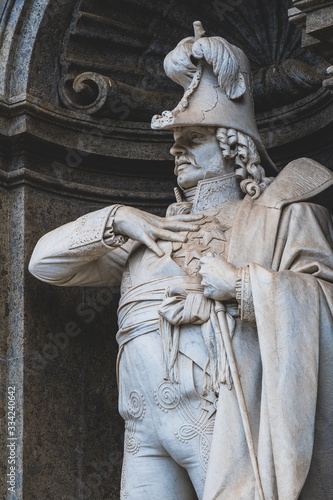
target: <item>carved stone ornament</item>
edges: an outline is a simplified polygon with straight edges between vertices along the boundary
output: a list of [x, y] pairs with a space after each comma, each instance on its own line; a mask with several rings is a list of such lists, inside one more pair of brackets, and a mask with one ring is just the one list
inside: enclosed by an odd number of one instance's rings
[[[331, 215], [327, 209], [312, 202], [314, 197], [333, 185], [333, 173], [314, 160], [303, 158], [292, 161], [275, 177], [268, 177], [275, 169], [260, 138], [254, 115], [248, 60], [243, 51], [220, 36], [206, 37], [201, 23], [196, 21], [194, 37], [185, 37], [165, 58], [166, 73], [185, 91], [176, 107], [153, 118], [152, 127], [172, 129], [174, 135], [173, 154], [177, 179], [176, 202], [169, 207], [166, 218], [126, 206], [116, 205], [92, 212], [43, 236], [34, 250], [30, 264], [30, 272], [45, 283], [61, 286], [122, 286], [118, 314], [118, 345], [119, 412], [125, 422], [124, 458], [121, 485], [121, 499], [252, 500], [328, 500], [332, 490], [333, 435], [332, 362], [330, 357], [332, 338], [333, 228]], [[83, 79], [75, 82], [75, 89], [82, 88]]]
[[68, 108], [83, 111], [88, 114], [92, 114], [95, 113], [104, 106], [111, 83], [112, 82], [98, 73], [88, 72], [84, 72], [73, 79], [68, 76], [61, 79], [59, 83], [59, 93], [63, 102]]
[[331, 0], [293, 0], [293, 7], [289, 9], [289, 19], [302, 29], [302, 46], [306, 47], [316, 53], [318, 53], [327, 60], [333, 62], [333, 48], [332, 44], [333, 26], [333, 6]]
[[[111, 7], [105, 3], [80, 0], [76, 4], [70, 25], [63, 40], [60, 62], [62, 77], [59, 84], [61, 102], [65, 107], [100, 119], [105, 116], [128, 121], [131, 127], [138, 123], [147, 125], [152, 115], [159, 113], [160, 109], [171, 110], [180, 99], [179, 89], [166, 78], [163, 69], [163, 59], [182, 34], [186, 35], [189, 22], [196, 16], [204, 21], [205, 28], [211, 36], [221, 36], [244, 50], [250, 60], [253, 83], [253, 95], [258, 121], [258, 127], [266, 147], [271, 148], [298, 140], [326, 126], [331, 120], [331, 95], [322, 87], [326, 76], [327, 63], [320, 57], [312, 55], [301, 47], [300, 31], [288, 21], [289, 0], [271, 0], [264, 2], [257, 0], [246, 0], [230, 2], [214, 0], [209, 9], [203, 9], [189, 0], [183, 0], [176, 5], [171, 0], [160, 4], [150, 0], [143, 2], [132, 1], [118, 2]], [[106, 98], [101, 86], [96, 86], [92, 80], [87, 80], [77, 96], [72, 83], [84, 73], [93, 73], [112, 82]], [[166, 123], [172, 117], [166, 112], [161, 115]], [[126, 156], [131, 145], [130, 139], [127, 150], [121, 153]], [[166, 159], [167, 155], [161, 148], [160, 154]], [[162, 140], [163, 134], [154, 137]], [[182, 105], [187, 105], [185, 95]], [[125, 105], [126, 113], [121, 112]], [[256, 26], [255, 34], [252, 26]]]
[[[289, 9], [289, 17], [290, 21], [298, 26], [302, 29], [302, 46], [320, 55], [328, 61], [333, 62], [333, 5], [331, 0], [323, 0], [319, 2], [312, 0], [293, 0], [293, 7]], [[331, 77], [323, 81], [324, 88], [333, 91], [333, 82]], [[333, 72], [332, 67], [328, 67], [327, 72], [329, 75]]]

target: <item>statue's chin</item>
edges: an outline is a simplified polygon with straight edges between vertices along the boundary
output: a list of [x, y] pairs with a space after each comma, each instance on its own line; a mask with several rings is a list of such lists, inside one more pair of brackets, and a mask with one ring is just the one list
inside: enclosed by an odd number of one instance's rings
[[185, 190], [194, 189], [197, 185], [197, 183], [192, 185], [187, 185], [187, 184], [185, 185], [181, 183], [177, 183], [179, 187], [180, 188], [185, 191]]
[[180, 188], [184, 190], [195, 188], [198, 184], [199, 180], [197, 179], [186, 179], [181, 177], [183, 176], [179, 176], [177, 179], [177, 183]]
[[177, 183], [180, 188], [184, 190], [192, 189], [196, 187], [197, 187], [198, 183], [203, 180], [206, 179], [211, 179], [225, 175], [229, 175], [229, 174], [234, 172], [233, 168], [227, 171], [219, 170], [210, 170], [206, 171], [204, 176], [197, 177], [194, 179], [185, 178], [185, 175], [183, 176], [180, 174], [177, 179]]

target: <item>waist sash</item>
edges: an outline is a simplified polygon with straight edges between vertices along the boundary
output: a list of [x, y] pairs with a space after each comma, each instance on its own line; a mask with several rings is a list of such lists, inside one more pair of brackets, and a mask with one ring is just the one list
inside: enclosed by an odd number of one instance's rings
[[171, 287], [183, 288], [191, 292], [202, 293], [203, 288], [200, 282], [200, 278], [196, 276], [174, 276], [176, 277], [158, 278], [132, 288], [120, 298], [118, 312], [118, 322], [119, 328], [116, 338], [120, 348], [131, 340], [141, 335], [159, 330], [159, 307], [165, 298], [167, 289]]
[[[203, 294], [203, 288], [197, 276], [178, 276], [169, 278], [157, 279], [133, 288], [122, 297], [118, 310], [119, 328], [117, 335], [117, 340], [121, 349], [129, 341], [141, 335], [155, 331], [159, 331], [161, 338], [163, 362], [165, 370], [164, 379], [179, 383], [177, 360], [179, 349], [181, 325], [201, 325], [201, 331], [207, 352], [207, 362], [205, 370], [204, 394], [207, 392], [207, 369], [210, 368], [211, 381], [210, 386], [217, 394], [221, 383], [226, 383], [230, 389], [232, 384], [230, 370], [216, 314], [213, 300], [206, 298]], [[232, 338], [235, 328], [234, 316], [238, 316], [238, 309], [235, 303], [229, 303], [227, 318], [230, 333]]]

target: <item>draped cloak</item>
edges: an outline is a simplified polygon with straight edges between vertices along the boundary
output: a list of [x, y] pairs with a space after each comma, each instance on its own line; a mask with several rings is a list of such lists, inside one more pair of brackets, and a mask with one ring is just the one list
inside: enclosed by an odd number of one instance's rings
[[[227, 259], [237, 267], [249, 266], [255, 316], [256, 322], [238, 320], [233, 340], [234, 350], [248, 409], [258, 460], [261, 479], [266, 500], [326, 500], [333, 495], [333, 431], [332, 350], [333, 254], [332, 250], [333, 230], [331, 216], [325, 208], [306, 201], [333, 184], [332, 172], [310, 159], [300, 159], [289, 164], [257, 200], [244, 197], [233, 224]], [[103, 241], [103, 233], [110, 209], [106, 208], [61, 227], [43, 237], [37, 245], [30, 263], [30, 272], [43, 281], [60, 286], [110, 286], [119, 284], [126, 264], [139, 246], [131, 240], [120, 248], [110, 249]], [[219, 400], [203, 500], [258, 500], [254, 478], [235, 392], [222, 385]], [[149, 272], [155, 265], [169, 269], [180, 269], [167, 257], [160, 259], [152, 254]]]
[[[305, 158], [290, 163], [258, 200], [244, 199], [234, 223], [227, 260], [237, 266], [249, 266], [262, 369], [259, 405], [253, 405], [246, 390], [254, 379], [250, 367], [246, 367], [246, 348], [236, 353], [256, 445], [261, 480], [266, 500], [326, 500], [333, 497], [333, 364], [332, 360], [333, 334], [332, 308], [333, 292], [332, 286], [333, 278], [332, 232], [331, 217], [323, 207], [303, 202], [332, 184], [332, 174], [316, 163]], [[255, 491], [255, 482], [235, 395], [223, 390], [220, 394], [204, 496], [204, 500], [256, 500], [260, 497]]]

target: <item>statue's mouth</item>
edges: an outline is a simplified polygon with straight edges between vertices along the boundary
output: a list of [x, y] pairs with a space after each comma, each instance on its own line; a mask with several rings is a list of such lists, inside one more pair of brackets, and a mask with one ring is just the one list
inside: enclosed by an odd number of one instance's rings
[[187, 166], [192, 165], [192, 162], [187, 159], [183, 158], [180, 158], [175, 160], [175, 174], [177, 175], [183, 170], [187, 168]]
[[187, 166], [192, 164], [188, 162], [185, 163], [182, 163], [176, 166], [176, 169], [177, 173], [178, 173], [183, 170], [186, 169]]

